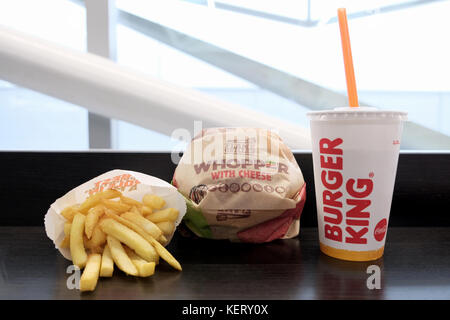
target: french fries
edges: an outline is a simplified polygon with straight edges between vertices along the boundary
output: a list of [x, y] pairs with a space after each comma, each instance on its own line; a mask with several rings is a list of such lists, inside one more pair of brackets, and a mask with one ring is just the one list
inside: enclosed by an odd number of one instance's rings
[[112, 200], [106, 199], [102, 199], [102, 202], [105, 206], [106, 207], [115, 211], [121, 213], [128, 211], [131, 209], [131, 206], [127, 204]]
[[125, 274], [142, 277], [148, 277], [153, 275], [161, 257], [177, 270], [182, 270], [181, 264], [163, 247], [174, 232], [175, 223], [179, 213], [175, 208], [164, 208], [166, 204], [164, 199], [158, 196], [148, 194], [143, 197], [142, 202], [122, 195], [120, 191], [111, 189], [99, 192], [87, 198], [83, 203], [65, 208], [60, 214], [67, 220], [64, 226], [64, 238], [60, 244], [60, 248], [69, 248], [73, 263], [84, 270], [80, 279], [80, 291], [91, 291], [95, 290], [99, 277], [111, 277], [114, 270], [114, 264]]
[[155, 195], [148, 194], [143, 197], [143, 201], [144, 205], [157, 210], [162, 209], [165, 205], [166, 204], [164, 199], [156, 195]]
[[152, 213], [153, 211], [151, 207], [146, 206], [142, 206], [140, 209], [140, 213], [143, 215], [147, 215]]
[[154, 247], [161, 258], [162, 258], [171, 265], [171, 266], [180, 271], [182, 271], [182, 268], [178, 261], [157, 241], [153, 238], [151, 238], [151, 242]]
[[155, 270], [155, 262], [148, 262], [140, 257], [135, 252], [128, 248], [125, 248], [126, 252], [135, 266], [138, 271], [140, 277], [147, 277], [153, 275]]
[[142, 215], [142, 212], [137, 208], [139, 207], [133, 206], [132, 207], [129, 212], [135, 213], [141, 215]]
[[[106, 216], [115, 220], [134, 231], [141, 236], [142, 236], [150, 245], [153, 238], [153, 237], [146, 232], [139, 226], [130, 221], [123, 218], [122, 217], [107, 210], [105, 214]], [[156, 260], [153, 261], [156, 262], [157, 265], [159, 261], [159, 257], [157, 254], [156, 256]], [[163, 238], [164, 241], [167, 242], [167, 239]], [[162, 235], [161, 234], [160, 239], [164, 236]]]
[[91, 249], [94, 248], [103, 246], [106, 242], [106, 235], [102, 230], [98, 224], [94, 227], [94, 228], [91, 239], [88, 239], [87, 242], [87, 247]]
[[[156, 223], [156, 226], [162, 231], [164, 235], [168, 235], [172, 234], [175, 228], [175, 225], [173, 221], [164, 221]], [[155, 238], [157, 238], [156, 236]]]
[[84, 246], [83, 237], [84, 231], [85, 217], [82, 213], [77, 213], [73, 219], [72, 225], [70, 233], [70, 251], [72, 258], [73, 263], [81, 269], [86, 265], [87, 259], [87, 255]]
[[100, 254], [89, 254], [85, 268], [80, 279], [80, 291], [93, 291], [97, 284], [99, 276], [100, 268], [102, 257]]
[[70, 246], [70, 236], [65, 236], [61, 242], [59, 246], [61, 247], [59, 248], [69, 248]]
[[93, 231], [98, 221], [103, 214], [105, 209], [103, 206], [100, 205], [90, 208], [86, 216], [85, 227], [85, 234], [89, 240], [92, 236]]
[[155, 261], [157, 258], [157, 254], [154, 248], [140, 235], [131, 229], [121, 224], [114, 219], [106, 218], [100, 222], [100, 227], [106, 234], [114, 237], [132, 249], [143, 258], [148, 261]]
[[168, 239], [163, 235], [162, 234], [158, 240], [158, 242], [159, 242], [163, 245], [165, 245], [168, 241]]
[[114, 269], [114, 264], [109, 247], [108, 245], [105, 245], [102, 255], [100, 273], [100, 277], [111, 277], [113, 273]]
[[70, 232], [72, 225], [72, 223], [70, 222], [66, 222], [64, 225], [64, 232], [65, 236], [70, 236]]
[[178, 210], [173, 208], [168, 208], [166, 209], [154, 212], [151, 214], [145, 216], [147, 219], [155, 223], [166, 221], [174, 221], [178, 218], [178, 214], [179, 214]]
[[63, 240], [60, 244], [60, 247], [63, 248], [69, 248], [70, 246], [70, 231], [72, 224], [73, 223], [67, 222], [66, 222], [64, 226], [64, 232], [65, 236]]
[[121, 195], [120, 198], [121, 202], [123, 202], [125, 204], [139, 208], [140, 208], [144, 205], [142, 203], [138, 201], [128, 197]]
[[107, 238], [107, 242], [113, 259], [118, 268], [127, 274], [131, 275], [136, 276], [138, 275], [138, 271], [125, 251], [119, 240], [116, 239], [108, 234]]
[[118, 190], [108, 189], [108, 190], [97, 193], [93, 195], [88, 198], [78, 207], [78, 211], [84, 214], [86, 214], [90, 208], [95, 206], [100, 203], [103, 199], [110, 199], [119, 197], [121, 194]]
[[76, 213], [79, 213], [78, 208], [78, 206], [74, 205], [76, 206], [70, 206], [62, 210], [61, 215], [65, 218], [70, 222], [72, 221]]
[[162, 232], [162, 230], [156, 225], [154, 223], [140, 215], [132, 212], [126, 212], [121, 215], [122, 219], [123, 218], [130, 221], [139, 226], [145, 231], [153, 237], [157, 239], [161, 236]]

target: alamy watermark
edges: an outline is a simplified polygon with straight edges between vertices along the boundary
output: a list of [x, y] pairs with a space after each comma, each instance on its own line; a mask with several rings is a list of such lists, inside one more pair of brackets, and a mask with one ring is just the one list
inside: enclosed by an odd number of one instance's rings
[[81, 272], [79, 267], [75, 265], [69, 265], [66, 270], [66, 273], [70, 275], [66, 281], [66, 285], [69, 290], [77, 289], [78, 291], [80, 288], [80, 280]]
[[371, 265], [367, 267], [366, 273], [370, 275], [367, 279], [366, 284], [368, 289], [371, 290], [377, 289], [381, 289], [381, 271], [379, 266], [377, 265]]
[[[270, 150], [270, 154], [279, 155], [281, 140], [277, 129], [271, 128], [266, 130], [259, 128], [211, 128], [204, 131], [202, 121], [194, 121], [193, 128], [193, 136], [188, 128], [178, 128], [173, 131], [171, 135], [171, 140], [177, 142], [171, 151], [171, 159], [173, 163], [177, 165], [180, 161], [182, 151], [186, 154], [183, 163], [188, 164], [199, 163], [207, 159], [214, 159], [215, 163], [219, 165], [228, 161], [236, 161], [237, 157], [245, 158], [246, 161], [250, 163], [258, 161], [259, 153]], [[272, 134], [272, 138], [268, 137]]]

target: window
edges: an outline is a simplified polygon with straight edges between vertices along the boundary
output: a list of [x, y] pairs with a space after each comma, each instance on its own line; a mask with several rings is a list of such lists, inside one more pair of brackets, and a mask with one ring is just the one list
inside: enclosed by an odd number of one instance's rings
[[[155, 1], [116, 0], [117, 12], [117, 63], [149, 76], [185, 87], [191, 88], [306, 128], [310, 125], [305, 115], [307, 111], [340, 106], [346, 103], [345, 80], [336, 14], [335, 1], [303, 0], [264, 1], [260, 0], [236, 1], [232, 0], [210, 1], [165, 0]], [[360, 1], [342, 1], [347, 8], [360, 104], [407, 111], [411, 122], [406, 128], [402, 148], [417, 149], [450, 149], [450, 46], [440, 35], [450, 28], [450, 21], [445, 17], [450, 8], [450, 1], [410, 1], [406, 0]], [[9, 130], [8, 142], [2, 139], [1, 149], [17, 148], [28, 150], [32, 144], [44, 149], [88, 148], [87, 110], [7, 83], [0, 86], [0, 110], [4, 123], [17, 123], [17, 129]], [[85, 14], [83, 1], [48, 1], [33, 2], [33, 10], [42, 16], [24, 12], [24, 1], [4, 1], [1, 5], [0, 20], [3, 24], [79, 50], [86, 50]], [[124, 150], [169, 150], [178, 143], [166, 135], [116, 119], [112, 123], [112, 148]], [[61, 134], [58, 138], [45, 124], [32, 130], [39, 135], [33, 135], [17, 106], [18, 93], [38, 115], [29, 118], [36, 119], [65, 117], [68, 112], [74, 113], [72, 129], [60, 118]], [[65, 139], [66, 147], [58, 140], [66, 130], [77, 132], [77, 138]]]
[[[82, 150], [88, 148], [88, 132], [87, 113], [86, 109], [4, 81], [0, 81], [0, 150]], [[21, 32], [27, 33], [48, 41], [56, 42], [66, 47], [84, 51], [86, 46], [85, 21], [85, 8], [68, 1], [54, 1], [50, 0], [34, 1], [14, 0], [14, 1], [0, 1], [0, 25], [8, 27]]]

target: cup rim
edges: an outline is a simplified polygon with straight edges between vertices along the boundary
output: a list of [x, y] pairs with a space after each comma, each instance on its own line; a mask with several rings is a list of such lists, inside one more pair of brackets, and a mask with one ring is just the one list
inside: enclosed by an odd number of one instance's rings
[[312, 120], [323, 120], [340, 119], [344, 120], [355, 119], [390, 119], [407, 120], [408, 113], [404, 111], [388, 110], [381, 110], [377, 108], [361, 106], [362, 107], [340, 107], [329, 110], [312, 111], [307, 113], [307, 116]]

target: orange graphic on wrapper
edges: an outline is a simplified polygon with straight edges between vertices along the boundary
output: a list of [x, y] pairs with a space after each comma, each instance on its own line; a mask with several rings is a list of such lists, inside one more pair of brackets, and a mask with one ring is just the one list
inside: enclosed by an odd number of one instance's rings
[[127, 191], [132, 191], [137, 189], [137, 185], [142, 183], [133, 176], [129, 174], [123, 174], [118, 176], [113, 177], [94, 182], [94, 188], [84, 191], [90, 196], [108, 189], [113, 189], [118, 190], [122, 192]]

